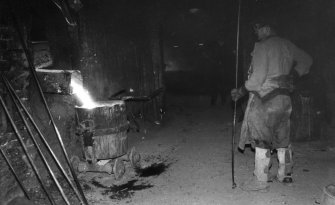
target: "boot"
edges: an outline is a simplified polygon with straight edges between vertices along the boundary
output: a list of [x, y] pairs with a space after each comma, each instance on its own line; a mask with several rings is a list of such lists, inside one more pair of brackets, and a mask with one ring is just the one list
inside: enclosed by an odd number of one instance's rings
[[277, 178], [279, 182], [288, 183], [292, 183], [293, 181], [292, 176], [293, 162], [292, 157], [292, 153], [291, 146], [287, 147], [289, 148], [279, 148], [277, 149], [277, 153], [279, 164], [278, 172], [277, 174]]
[[241, 185], [241, 189], [245, 191], [265, 191], [268, 189], [269, 185], [268, 180], [268, 176], [270, 161], [270, 150], [256, 147], [255, 152], [255, 165], [254, 176], [250, 179], [245, 182]]

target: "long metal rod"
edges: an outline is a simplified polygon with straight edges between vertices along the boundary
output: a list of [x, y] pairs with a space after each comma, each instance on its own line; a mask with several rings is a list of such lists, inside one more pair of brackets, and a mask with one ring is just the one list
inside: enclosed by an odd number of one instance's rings
[[4, 102], [2, 97], [0, 95], [0, 100], [2, 105], [9, 120], [16, 134], [16, 136], [22, 147], [26, 156], [27, 156], [29, 162], [35, 173], [38, 180], [41, 185], [41, 186], [46, 194], [48, 199], [52, 205], [56, 205], [56, 204], [52, 198], [50, 193], [48, 191], [44, 183], [33, 160], [29, 154], [26, 146], [21, 135], [18, 130], [17, 126], [16, 126], [14, 121], [10, 115], [8, 110]]
[[0, 145], [0, 150], [2, 155], [11, 171], [15, 178], [17, 182], [21, 188], [24, 194], [29, 201], [30, 199], [30, 198], [27, 191], [24, 187], [17, 175], [14, 169], [6, 155], [2, 149]]
[[51, 0], [58, 8], [62, 13], [64, 18], [65, 18], [65, 20], [69, 26], [75, 26], [77, 25], [76, 21], [72, 18], [70, 11], [69, 13], [68, 4], [67, 6], [66, 1], [58, 0]]
[[[54, 120], [47, 103], [45, 98], [39, 81], [35, 70], [31, 54], [30, 53], [23, 38], [23, 36], [20, 30], [19, 24], [14, 13], [12, 9], [11, 8], [11, 12], [14, 23], [22, 46], [26, 55], [27, 60], [35, 81], [37, 85], [40, 95], [43, 101], [45, 107], [49, 116], [50, 120], [55, 132], [65, 158], [71, 173], [74, 180], [81, 195], [83, 201], [85, 205], [88, 205], [88, 203], [80, 184], [75, 172], [70, 161], [68, 154], [65, 148], [64, 144]], [[11, 6], [9, 0], [6, 1], [10, 4], [8, 5]]]
[[[237, 101], [234, 101], [234, 107], [233, 120], [232, 139], [231, 149], [232, 161], [232, 187], [233, 189], [236, 188], [235, 177], [235, 161], [234, 157], [235, 149], [235, 142], [236, 128], [236, 124], [237, 106]], [[239, 46], [240, 28], [240, 24], [241, 6], [241, 0], [239, 0], [238, 3], [238, 18], [237, 25], [236, 44], [236, 58], [235, 77], [235, 87], [237, 90], [238, 84], [239, 56]]]
[[30, 136], [42, 160], [48, 171], [51, 176], [52, 179], [55, 183], [58, 189], [61, 194], [62, 198], [63, 198], [67, 205], [70, 205], [70, 203], [61, 186], [55, 175], [52, 170], [40, 147], [36, 140], [28, 123], [21, 110], [19, 105], [16, 101], [13, 94], [16, 91], [11, 90], [9, 87], [10, 84], [9, 83], [6, 79], [6, 82], [3, 75], [2, 78], [4, 82], [10, 94], [11, 98], [15, 105], [22, 120], [23, 121], [28, 133]]
[[41, 140], [47, 149], [50, 155], [51, 155], [57, 166], [61, 171], [64, 177], [67, 181], [75, 193], [77, 197], [81, 202], [82, 203], [84, 203], [81, 198], [80, 194], [75, 186], [71, 180], [55, 154], [44, 136], [41, 132], [33, 118], [25, 106], [17, 95], [14, 91], [13, 87], [11, 86], [5, 76], [3, 76], [4, 81], [7, 83], [14, 96], [19, 103], [22, 108], [32, 124], [39, 135]]

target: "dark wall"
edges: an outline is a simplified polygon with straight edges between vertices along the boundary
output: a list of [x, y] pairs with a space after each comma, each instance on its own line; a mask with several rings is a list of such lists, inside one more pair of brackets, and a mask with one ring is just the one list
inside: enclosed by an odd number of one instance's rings
[[[122, 89], [127, 89], [132, 88], [137, 95], [147, 94], [155, 88], [155, 77], [153, 73], [154, 66], [153, 61], [154, 48], [153, 41], [154, 28], [153, 21], [156, 17], [151, 4], [139, 4], [131, 1], [123, 2], [100, 1], [95, 3], [86, 3], [80, 13], [80, 27], [81, 45], [80, 66], [84, 78], [84, 82], [95, 98], [101, 100], [106, 100], [111, 95]], [[161, 65], [155, 65], [156, 67]]]

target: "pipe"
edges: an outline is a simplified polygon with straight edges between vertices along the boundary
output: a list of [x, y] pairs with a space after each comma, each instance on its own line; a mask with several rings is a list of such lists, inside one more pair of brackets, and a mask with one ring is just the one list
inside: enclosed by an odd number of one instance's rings
[[110, 100], [114, 98], [115, 98], [121, 94], [122, 94], [128, 91], [125, 89], [123, 89], [111, 95], [108, 99]]
[[75, 172], [71, 164], [68, 154], [66, 150], [62, 139], [54, 121], [53, 116], [52, 116], [49, 108], [45, 98], [40, 84], [35, 70], [32, 58], [23, 38], [23, 36], [19, 28], [19, 24], [13, 11], [9, 0], [7, 0], [8, 4], [9, 4], [13, 21], [15, 25], [15, 28], [17, 32], [23, 48], [30, 68], [37, 85], [40, 94], [50, 119], [52, 125], [56, 134], [58, 140], [67, 163], [73, 178], [82, 197], [82, 199], [85, 205], [88, 205], [88, 203], [80, 184]]
[[112, 96], [108, 99], [111, 100], [115, 100], [132, 101], [148, 101], [152, 100], [161, 93], [165, 91], [165, 89], [166, 88], [163, 87], [159, 88], [153, 91], [153, 92], [146, 96], [130, 96], [114, 97]]
[[[237, 101], [234, 101], [234, 107], [233, 120], [232, 139], [231, 149], [232, 163], [232, 189], [235, 189], [237, 185], [236, 186], [235, 179], [235, 169], [234, 171], [235, 163], [234, 155], [235, 149], [235, 144], [236, 126], [236, 119], [237, 111], [236, 113], [237, 107]], [[236, 58], [235, 77], [235, 87], [237, 90], [238, 84], [238, 76], [239, 58], [239, 46], [240, 28], [240, 24], [241, 6], [241, 0], [239, 0], [238, 3], [238, 19], [237, 23], [236, 46]]]
[[57, 157], [46, 140], [44, 136], [41, 132], [33, 118], [30, 114], [27, 109], [22, 102], [15, 92], [13, 88], [8, 81], [4, 75], [3, 78], [3, 79], [7, 84], [10, 90], [14, 95], [14, 96], [19, 103], [21, 107], [24, 111], [25, 113], [28, 117], [30, 121], [39, 135], [43, 143], [47, 148], [48, 151], [52, 157], [55, 162], [57, 166], [61, 171], [64, 177], [67, 181], [75, 193], [77, 197], [81, 202], [82, 203], [84, 203], [81, 198], [79, 193], [77, 189], [72, 182], [68, 176], [65, 170], [59, 161]]
[[9, 160], [2, 149], [0, 145], [0, 150], [2, 155], [11, 171], [15, 178], [17, 182], [21, 188], [24, 194], [29, 201], [30, 199], [30, 198], [26, 189], [25, 189], [23, 185], [16, 174], [14, 169], [10, 163]]
[[62, 13], [64, 18], [65, 18], [65, 20], [69, 26], [77, 26], [77, 24], [75, 20], [73, 18], [68, 8], [68, 6], [66, 2], [67, 1], [59, 0], [51, 0]]
[[46, 194], [48, 199], [52, 205], [56, 205], [56, 203], [55, 203], [43, 182], [43, 181], [39, 173], [38, 172], [37, 168], [30, 155], [29, 154], [25, 144], [24, 143], [22, 137], [19, 132], [17, 127], [16, 127], [15, 123], [10, 115], [8, 110], [4, 102], [2, 97], [0, 95], [0, 100], [6, 114], [16, 134], [17, 138], [21, 145], [27, 157], [29, 162], [35, 173], [37, 178], [41, 185], [43, 189]]
[[11, 98], [15, 105], [21, 118], [24, 123], [24, 124], [27, 129], [28, 134], [30, 135], [34, 145], [35, 145], [38, 152], [41, 157], [42, 161], [43, 162], [52, 178], [61, 194], [62, 198], [63, 198], [67, 205], [70, 205], [70, 203], [64, 192], [64, 191], [60, 185], [47, 160], [42, 152], [42, 151], [33, 134], [31, 129], [28, 124], [28, 123], [23, 114], [18, 104], [15, 100], [13, 95], [14, 91], [9, 89], [9, 82], [4, 80], [4, 77], [2, 74], [2, 79], [3, 79], [8, 90], [10, 94]]

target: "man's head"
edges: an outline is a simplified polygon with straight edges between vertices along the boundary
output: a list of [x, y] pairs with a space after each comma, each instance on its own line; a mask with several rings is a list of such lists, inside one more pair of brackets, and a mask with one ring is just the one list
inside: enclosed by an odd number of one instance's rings
[[254, 31], [257, 36], [259, 40], [262, 40], [272, 35], [276, 34], [275, 29], [275, 25], [274, 21], [268, 20], [269, 19], [263, 20], [264, 19], [256, 21], [253, 23], [253, 27]]

